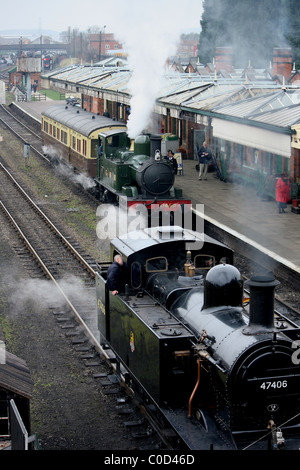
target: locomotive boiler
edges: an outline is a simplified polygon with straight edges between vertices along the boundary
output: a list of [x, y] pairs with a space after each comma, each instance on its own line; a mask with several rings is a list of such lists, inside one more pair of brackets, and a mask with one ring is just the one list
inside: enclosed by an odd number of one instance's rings
[[102, 344], [112, 350], [133, 381], [138, 393], [150, 400], [189, 449], [276, 449], [281, 448], [298, 449], [300, 442], [300, 368], [295, 349], [300, 333], [299, 328], [278, 326], [274, 318], [274, 293], [278, 282], [271, 273], [254, 276], [246, 283], [250, 290], [249, 311], [244, 305], [244, 284], [241, 274], [233, 265], [233, 251], [211, 238], [180, 227], [156, 227], [117, 238], [111, 244], [111, 256], [119, 252], [126, 261], [129, 269], [123, 294], [114, 296], [107, 290], [105, 271], [97, 275], [98, 318]]

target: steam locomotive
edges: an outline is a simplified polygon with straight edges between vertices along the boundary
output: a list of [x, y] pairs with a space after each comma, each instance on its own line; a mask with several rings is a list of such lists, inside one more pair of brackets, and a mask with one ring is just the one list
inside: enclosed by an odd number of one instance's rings
[[129, 140], [125, 124], [104, 116], [97, 115], [74, 106], [57, 105], [52, 106], [42, 113], [42, 121], [41, 126], [45, 153], [51, 153], [51, 148], [55, 148], [57, 154], [78, 171], [94, 179], [97, 196], [102, 202], [115, 203], [127, 208], [140, 204], [150, 208], [154, 204], [165, 211], [179, 211], [184, 212], [192, 202], [183, 198], [181, 189], [174, 187], [175, 178], [172, 165], [162, 156], [162, 135], [145, 134], [138, 136], [133, 143]]
[[274, 291], [279, 282], [269, 273], [254, 276], [246, 283], [250, 290], [250, 302], [247, 308], [244, 299], [244, 284], [240, 273], [233, 264], [233, 251], [210, 237], [182, 227], [159, 226], [128, 233], [111, 241], [111, 258], [120, 253], [127, 264], [128, 273], [123, 292], [114, 295], [108, 290], [105, 266], [97, 275], [96, 283], [99, 327], [102, 346], [113, 353], [123, 370], [124, 377], [133, 387], [171, 427], [180, 438], [184, 448], [201, 450], [210, 449], [224, 450], [233, 449], [298, 449], [300, 444], [300, 392], [299, 327], [279, 324], [274, 317]]

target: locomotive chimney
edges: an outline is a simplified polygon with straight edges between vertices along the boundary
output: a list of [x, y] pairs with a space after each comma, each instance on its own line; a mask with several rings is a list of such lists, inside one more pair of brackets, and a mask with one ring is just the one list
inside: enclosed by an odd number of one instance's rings
[[162, 139], [160, 135], [152, 134], [150, 136], [150, 155], [151, 157], [155, 157], [156, 152], [158, 149], [160, 153], [161, 151], [161, 141]]
[[272, 273], [262, 275], [256, 275], [244, 284], [250, 287], [250, 312], [249, 325], [242, 331], [246, 335], [252, 335], [265, 333], [274, 331], [274, 295], [275, 287], [281, 283], [275, 279]]

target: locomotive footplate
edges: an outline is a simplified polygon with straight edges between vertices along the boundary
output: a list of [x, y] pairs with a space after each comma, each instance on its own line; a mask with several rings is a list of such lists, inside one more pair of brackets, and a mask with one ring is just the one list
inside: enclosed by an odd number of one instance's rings
[[189, 450], [237, 450], [236, 446], [231, 436], [230, 432], [226, 432], [226, 430], [219, 428], [209, 413], [201, 412], [201, 417], [199, 421], [194, 417], [188, 417], [188, 412], [187, 408], [178, 408], [174, 409], [161, 407], [160, 410], [163, 414], [165, 418], [184, 443]]

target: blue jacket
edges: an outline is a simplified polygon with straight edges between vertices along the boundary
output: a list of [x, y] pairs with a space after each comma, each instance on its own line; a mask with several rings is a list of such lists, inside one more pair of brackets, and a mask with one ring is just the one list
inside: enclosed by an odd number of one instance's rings
[[207, 147], [203, 147], [203, 145], [198, 152], [199, 164], [208, 164], [211, 158], [210, 152], [209, 151]]
[[107, 284], [110, 291], [112, 291], [116, 290], [119, 292], [124, 290], [125, 283], [127, 282], [127, 267], [125, 263], [122, 266], [118, 263], [114, 261], [109, 267], [107, 271]]

